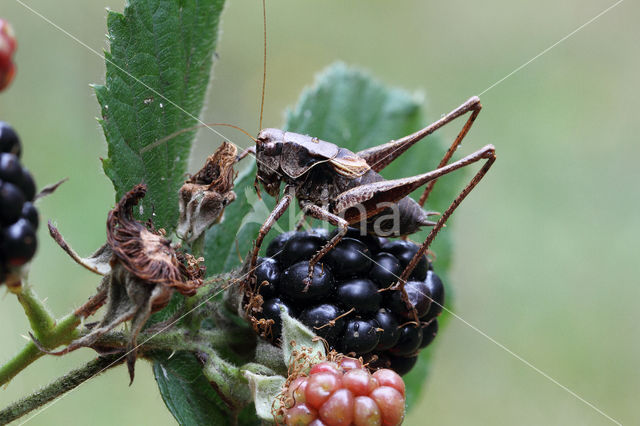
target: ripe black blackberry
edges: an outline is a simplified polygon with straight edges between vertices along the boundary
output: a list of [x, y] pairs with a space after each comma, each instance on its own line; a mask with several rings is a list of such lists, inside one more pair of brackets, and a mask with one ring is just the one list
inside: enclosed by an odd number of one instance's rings
[[36, 231], [39, 223], [38, 213], [33, 203], [36, 191], [35, 183], [29, 171], [20, 164], [21, 146], [20, 140], [16, 132], [6, 122], [0, 122], [0, 283], [4, 281], [8, 272], [13, 269], [23, 265], [32, 259], [37, 247]]
[[[280, 344], [281, 322], [278, 313], [280, 305], [328, 342], [329, 347], [345, 354], [370, 360], [370, 368], [393, 368], [400, 374], [406, 374], [415, 364], [419, 351], [433, 341], [438, 329], [437, 316], [441, 313], [444, 302], [444, 287], [426, 256], [418, 264], [405, 285], [406, 299], [400, 290], [392, 288], [419, 247], [413, 243], [401, 240], [390, 241], [370, 235], [361, 236], [356, 228], [349, 228], [348, 233], [334, 249], [326, 254], [315, 267], [311, 285], [305, 285], [310, 258], [335, 234], [314, 230], [306, 232], [287, 232], [276, 236], [266, 250], [268, 257], [259, 259], [255, 273], [256, 281], [246, 296], [247, 309], [261, 335], [275, 343]], [[256, 306], [256, 299], [262, 300], [262, 308]]]

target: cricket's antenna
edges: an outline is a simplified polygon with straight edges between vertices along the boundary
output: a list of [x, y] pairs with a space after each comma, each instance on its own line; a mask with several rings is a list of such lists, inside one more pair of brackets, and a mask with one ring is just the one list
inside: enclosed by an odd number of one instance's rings
[[225, 123], [203, 123], [178, 130], [171, 134], [155, 141], [140, 150], [141, 154], [151, 150], [159, 146], [184, 133], [192, 131], [200, 128], [205, 127], [209, 128], [213, 126], [223, 126], [233, 128], [243, 133], [255, 142], [257, 142], [256, 138], [255, 138], [245, 130], [236, 125]]
[[263, 37], [264, 41], [263, 60], [263, 76], [262, 89], [261, 100], [260, 113], [259, 126], [258, 130], [259, 132], [262, 128], [263, 115], [265, 95], [266, 79], [267, 57], [267, 32], [266, 9], [265, 0], [262, 0], [263, 16]]

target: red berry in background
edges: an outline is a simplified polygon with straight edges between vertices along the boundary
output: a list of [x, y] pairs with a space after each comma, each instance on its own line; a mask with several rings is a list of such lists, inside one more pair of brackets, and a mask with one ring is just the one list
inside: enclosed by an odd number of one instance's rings
[[6, 88], [11, 82], [15, 74], [15, 65], [13, 62], [13, 55], [16, 49], [17, 45], [15, 38], [15, 35], [11, 26], [8, 22], [0, 18], [0, 91]]
[[[401, 377], [393, 370], [381, 369], [372, 374], [359, 360], [345, 357], [337, 364], [333, 362], [322, 362], [312, 367], [307, 377], [298, 377], [293, 380], [287, 390], [289, 408], [285, 411], [285, 425], [322, 426], [387, 426], [400, 425], [404, 419], [405, 409], [405, 386]], [[304, 393], [304, 397], [301, 396], [301, 389]]]

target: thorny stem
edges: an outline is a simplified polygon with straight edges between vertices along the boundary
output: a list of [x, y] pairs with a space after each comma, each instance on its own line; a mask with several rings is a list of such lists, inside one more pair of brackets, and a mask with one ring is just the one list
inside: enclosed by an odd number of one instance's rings
[[41, 389], [3, 409], [0, 413], [0, 424], [6, 424], [27, 414], [37, 408], [43, 406], [67, 392], [72, 390], [87, 380], [92, 378], [107, 369], [116, 366], [125, 360], [119, 355], [109, 355], [104, 357], [98, 357], [79, 369], [73, 370]]
[[[238, 409], [237, 402], [243, 405], [248, 401], [249, 395], [245, 395], [246, 389], [235, 389], [239, 383], [246, 381], [242, 373], [243, 368], [238, 368], [219, 357], [218, 352], [227, 353], [231, 347], [247, 343], [247, 331], [239, 327], [231, 333], [215, 329], [211, 330], [179, 328], [158, 329], [156, 324], [138, 336], [140, 356], [160, 351], [187, 351], [199, 355], [204, 365], [205, 374], [223, 386], [217, 389], [218, 393], [227, 398], [231, 409]], [[103, 370], [119, 364], [124, 358], [123, 353], [130, 341], [129, 333], [117, 331], [104, 334], [96, 344], [96, 348], [110, 352], [109, 356], [100, 357], [81, 368], [65, 375], [39, 391], [13, 404], [0, 412], [0, 424], [4, 424], [22, 416], [71, 390]], [[33, 333], [41, 345], [50, 350], [66, 344], [83, 335], [86, 331], [79, 328], [81, 317], [72, 313], [57, 321], [31, 288], [27, 285], [11, 287], [10, 291], [16, 295], [30, 322]], [[0, 367], [0, 386], [5, 384], [36, 360], [46, 354], [31, 340], [12, 358], [5, 364]], [[199, 312], [189, 312], [197, 309], [201, 303], [206, 302], [219, 293], [223, 287], [217, 282], [226, 282], [232, 274], [223, 274], [219, 279], [200, 289], [197, 295], [189, 299], [185, 307], [188, 312], [181, 313], [198, 316]], [[208, 303], [205, 309], [210, 315], [215, 309]], [[111, 353], [109, 349], [114, 349], [116, 353]]]
[[22, 306], [29, 321], [35, 336], [39, 339], [47, 335], [47, 334], [55, 325], [55, 320], [53, 316], [43, 303], [40, 300], [30, 285], [23, 284], [16, 293], [18, 300]]
[[[17, 296], [29, 320], [35, 336], [44, 347], [52, 349], [60, 345], [68, 343], [77, 335], [76, 329], [80, 323], [80, 318], [73, 314], [69, 314], [57, 322], [52, 315], [28, 284], [11, 290]], [[28, 342], [16, 355], [0, 368], [0, 385], [4, 385], [29, 365], [44, 355], [33, 342]]]
[[[206, 354], [208, 367], [207, 372], [217, 379], [224, 378], [223, 382], [229, 383], [230, 379], [239, 380], [244, 380], [240, 369], [220, 359], [215, 350], [225, 348], [229, 345], [242, 341], [247, 337], [240, 335], [232, 335], [216, 330], [200, 330], [197, 341], [188, 340], [188, 331], [178, 329], [156, 334], [140, 334], [138, 338], [140, 342], [144, 342], [139, 349], [140, 353], [159, 351], [187, 351], [197, 353]], [[92, 378], [103, 370], [120, 364], [126, 357], [120, 352], [97, 358], [86, 365], [63, 376], [44, 388], [0, 411], [0, 424], [5, 424], [14, 420], [47, 403], [78, 386], [85, 381]], [[24, 368], [44, 354], [37, 348], [33, 342], [29, 342], [19, 353], [0, 370], [0, 375], [3, 384]], [[125, 349], [130, 339], [129, 334], [119, 331], [107, 333], [101, 337], [97, 343], [102, 349]], [[76, 323], [66, 318], [59, 324], [60, 336], [72, 334], [69, 326]], [[225, 394], [237, 396], [232, 392], [233, 386], [224, 389]], [[215, 361], [216, 368], [212, 368], [211, 361]], [[243, 400], [247, 397], [242, 394]]]
[[[183, 329], [175, 329], [156, 333], [142, 333], [138, 335], [138, 341], [141, 345], [138, 349], [139, 353], [144, 354], [145, 352], [160, 351], [189, 351], [193, 352], [200, 351], [205, 347], [218, 350], [225, 349], [230, 345], [240, 343], [246, 340], [246, 336], [226, 333], [218, 330], [199, 330], [197, 340], [188, 339], [189, 332]], [[119, 331], [107, 333], [100, 337], [96, 344], [99, 348], [125, 349], [130, 340], [130, 336], [126, 333]]]

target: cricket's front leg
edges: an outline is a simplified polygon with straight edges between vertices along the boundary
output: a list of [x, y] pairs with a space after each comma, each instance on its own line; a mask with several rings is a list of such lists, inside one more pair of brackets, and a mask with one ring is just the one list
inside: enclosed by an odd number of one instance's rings
[[348, 228], [348, 222], [339, 216], [334, 214], [327, 210], [314, 204], [308, 203], [304, 203], [302, 207], [304, 214], [320, 220], [326, 221], [338, 227], [338, 231], [334, 237], [330, 240], [313, 256], [309, 262], [309, 269], [308, 276], [305, 280], [305, 291], [311, 283], [313, 275], [313, 271], [315, 266], [322, 257], [335, 247], [347, 232]]
[[236, 163], [242, 160], [249, 155], [253, 155], [255, 157], [256, 154], [256, 150], [255, 146], [250, 146], [242, 151], [241, 153], [237, 155], [236, 159]]
[[297, 232], [301, 231], [301, 230], [306, 224], [306, 214], [303, 212], [302, 216], [298, 222], [296, 223], [295, 230]]
[[286, 187], [283, 198], [280, 200], [262, 226], [256, 239], [249, 266], [248, 274], [250, 278], [253, 278], [259, 252], [264, 239], [272, 227], [288, 208], [293, 198], [293, 191]]

